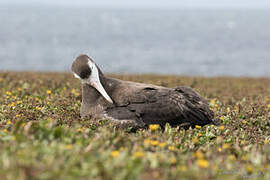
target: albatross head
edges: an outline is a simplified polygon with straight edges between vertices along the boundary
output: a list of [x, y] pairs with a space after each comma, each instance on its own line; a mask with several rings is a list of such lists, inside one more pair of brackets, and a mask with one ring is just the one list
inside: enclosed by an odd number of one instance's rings
[[101, 82], [100, 83], [99, 73], [100, 73], [98, 68], [96, 64], [93, 61], [93, 60], [86, 55], [80, 55], [73, 63], [71, 68], [73, 73], [76, 78], [80, 79], [82, 83], [85, 83], [93, 87], [109, 102], [113, 104], [113, 102], [112, 100], [105, 90]]

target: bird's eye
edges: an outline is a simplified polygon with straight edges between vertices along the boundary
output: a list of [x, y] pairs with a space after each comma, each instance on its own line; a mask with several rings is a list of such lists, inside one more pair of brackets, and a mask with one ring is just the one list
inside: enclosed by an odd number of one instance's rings
[[89, 77], [91, 73], [91, 72], [90, 68], [85, 68], [87, 69], [83, 69], [80, 73], [80, 75], [81, 79], [85, 79], [89, 78]]

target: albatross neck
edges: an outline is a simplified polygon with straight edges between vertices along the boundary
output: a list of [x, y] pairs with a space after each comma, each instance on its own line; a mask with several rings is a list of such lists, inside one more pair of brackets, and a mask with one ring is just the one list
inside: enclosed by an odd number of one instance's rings
[[[102, 95], [93, 87], [88, 84], [83, 83], [82, 86], [82, 102], [85, 104], [93, 104], [97, 103], [97, 102]], [[114, 89], [114, 88], [117, 84], [117, 82], [115, 79], [106, 77], [102, 74], [100, 74], [99, 77], [101, 83], [108, 95], [112, 98], [112, 93]], [[105, 98], [104, 101], [106, 101]]]

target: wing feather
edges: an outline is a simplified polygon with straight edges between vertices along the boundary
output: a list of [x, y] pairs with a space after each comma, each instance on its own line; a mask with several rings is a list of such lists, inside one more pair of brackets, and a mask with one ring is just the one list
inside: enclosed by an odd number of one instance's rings
[[158, 124], [165, 125], [167, 122], [173, 126], [175, 126], [183, 124], [187, 124], [191, 126], [198, 125], [203, 125], [208, 124], [213, 122], [214, 115], [212, 111], [209, 109], [207, 101], [200, 96], [197, 92], [188, 87], [178, 87], [174, 89], [170, 89], [166, 88], [161, 89], [150, 87], [146, 87], [135, 93], [129, 97], [129, 102], [124, 105], [111, 109], [107, 109], [107, 114], [117, 119], [132, 119], [136, 121], [144, 122], [146, 124]]

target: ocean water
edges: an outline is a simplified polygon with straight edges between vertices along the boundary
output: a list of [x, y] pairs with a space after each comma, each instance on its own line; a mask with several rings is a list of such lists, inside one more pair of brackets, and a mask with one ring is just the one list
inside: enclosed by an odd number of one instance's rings
[[70, 71], [71, 62], [81, 53], [86, 53], [92, 57], [104, 72], [117, 73], [151, 73], [212, 76], [270, 76], [270, 11], [264, 10], [223, 10], [177, 9], [173, 10], [151, 9], [95, 9], [89, 8], [31, 7], [23, 7], [1, 6], [0, 11], [0, 71], [8, 70], [15, 71]]

